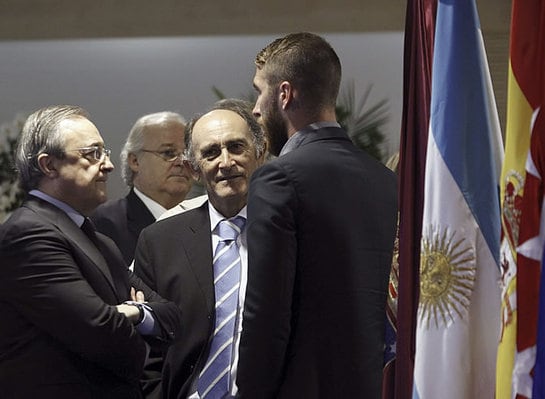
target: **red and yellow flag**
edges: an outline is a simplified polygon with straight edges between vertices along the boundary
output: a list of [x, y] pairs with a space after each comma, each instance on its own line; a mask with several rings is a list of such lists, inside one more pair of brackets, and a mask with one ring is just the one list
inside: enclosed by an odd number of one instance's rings
[[[523, 255], [517, 256], [520, 247], [525, 248], [536, 243], [531, 240], [540, 221], [531, 219], [528, 208], [538, 206], [528, 199], [524, 199], [524, 188], [526, 177], [526, 165], [534, 121], [536, 111], [540, 108], [543, 95], [543, 73], [545, 66], [543, 59], [545, 4], [540, 0], [513, 0], [510, 45], [510, 59], [508, 75], [508, 92], [505, 158], [501, 177], [502, 235], [501, 255], [502, 275], [502, 327], [498, 350], [496, 380], [496, 399], [510, 399], [514, 396], [531, 398], [532, 384], [528, 364], [533, 361], [527, 350], [535, 344], [537, 308], [537, 296], [533, 299], [527, 295], [535, 290], [540, 278], [534, 279], [535, 270], [539, 270], [539, 259], [536, 267], [522, 266], [535, 262]], [[528, 281], [535, 281], [533, 288], [526, 286]], [[519, 317], [522, 313], [535, 317]]]

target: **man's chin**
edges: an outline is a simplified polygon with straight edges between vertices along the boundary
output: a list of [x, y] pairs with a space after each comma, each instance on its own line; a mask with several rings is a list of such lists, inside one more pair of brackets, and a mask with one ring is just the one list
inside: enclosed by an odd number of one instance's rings
[[246, 186], [244, 186], [237, 184], [233, 184], [231, 185], [225, 185], [217, 190], [216, 192], [218, 197], [226, 199], [238, 196], [242, 197], [247, 195], [247, 190]]
[[191, 179], [190, 177], [182, 175], [172, 175], [174, 176], [169, 176], [168, 179], [169, 181], [174, 182], [187, 184]]
[[107, 192], [105, 191], [99, 194], [97, 198], [97, 206], [107, 201], [108, 199]]

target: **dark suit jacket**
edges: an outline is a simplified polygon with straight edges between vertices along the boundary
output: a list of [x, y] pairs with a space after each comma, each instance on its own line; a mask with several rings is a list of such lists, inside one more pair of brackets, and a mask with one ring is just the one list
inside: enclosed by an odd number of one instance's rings
[[133, 259], [137, 241], [142, 229], [155, 222], [155, 219], [147, 207], [135, 193], [132, 188], [127, 196], [121, 199], [108, 201], [97, 208], [91, 217], [98, 231], [110, 237], [116, 244], [121, 251], [126, 264], [130, 265]]
[[100, 250], [63, 211], [41, 199], [30, 197], [0, 229], [0, 390], [2, 398], [132, 398], [142, 397], [139, 382], [146, 354], [145, 342], [125, 316], [117, 312], [115, 306], [130, 298], [130, 286], [143, 290], [162, 329], [162, 335], [155, 340], [164, 342], [173, 339], [179, 329], [180, 319], [178, 307], [165, 301], [147, 287], [135, 276], [130, 276], [119, 252], [111, 240], [99, 233]]
[[[163, 374], [163, 398], [186, 398], [191, 392], [191, 386], [202, 367], [201, 362], [206, 361], [208, 342], [213, 330], [215, 313], [210, 221], [207, 201], [202, 206], [157, 222], [143, 230], [137, 247], [135, 259], [135, 271], [142, 279], [147, 284], [160, 295], [176, 303], [182, 310], [182, 335], [170, 348], [164, 361]], [[149, 397], [157, 397], [156, 394]]]
[[355, 147], [342, 128], [328, 128], [309, 133], [298, 148], [264, 165], [254, 173], [250, 186], [248, 205], [248, 231], [249, 268], [237, 380], [240, 398], [328, 398], [380, 398], [382, 375], [385, 309], [387, 287], [392, 256], [397, 215], [396, 177], [391, 171]]

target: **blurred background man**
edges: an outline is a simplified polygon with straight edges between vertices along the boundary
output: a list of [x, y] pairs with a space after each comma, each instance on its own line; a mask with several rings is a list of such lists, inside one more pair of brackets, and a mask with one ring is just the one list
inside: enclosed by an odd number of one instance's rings
[[183, 163], [185, 121], [181, 115], [171, 112], [160, 112], [143, 116], [137, 120], [131, 130], [121, 153], [121, 174], [130, 190], [126, 197], [108, 202], [98, 207], [91, 217], [98, 230], [113, 239], [120, 249], [127, 265], [132, 262], [138, 237], [142, 229], [154, 222], [163, 213], [183, 201], [190, 190], [192, 182], [190, 172]]

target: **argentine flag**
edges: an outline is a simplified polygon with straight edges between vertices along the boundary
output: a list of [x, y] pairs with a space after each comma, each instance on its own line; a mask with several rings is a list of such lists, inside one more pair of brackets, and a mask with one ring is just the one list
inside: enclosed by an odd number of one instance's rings
[[438, 4], [432, 75], [431, 113], [426, 163], [420, 273], [420, 295], [417, 320], [413, 399], [436, 399], [493, 398], [495, 386], [495, 364], [500, 322], [499, 252], [500, 232], [499, 176], [503, 154], [501, 134], [475, 1], [471, 0], [440, 0]]

